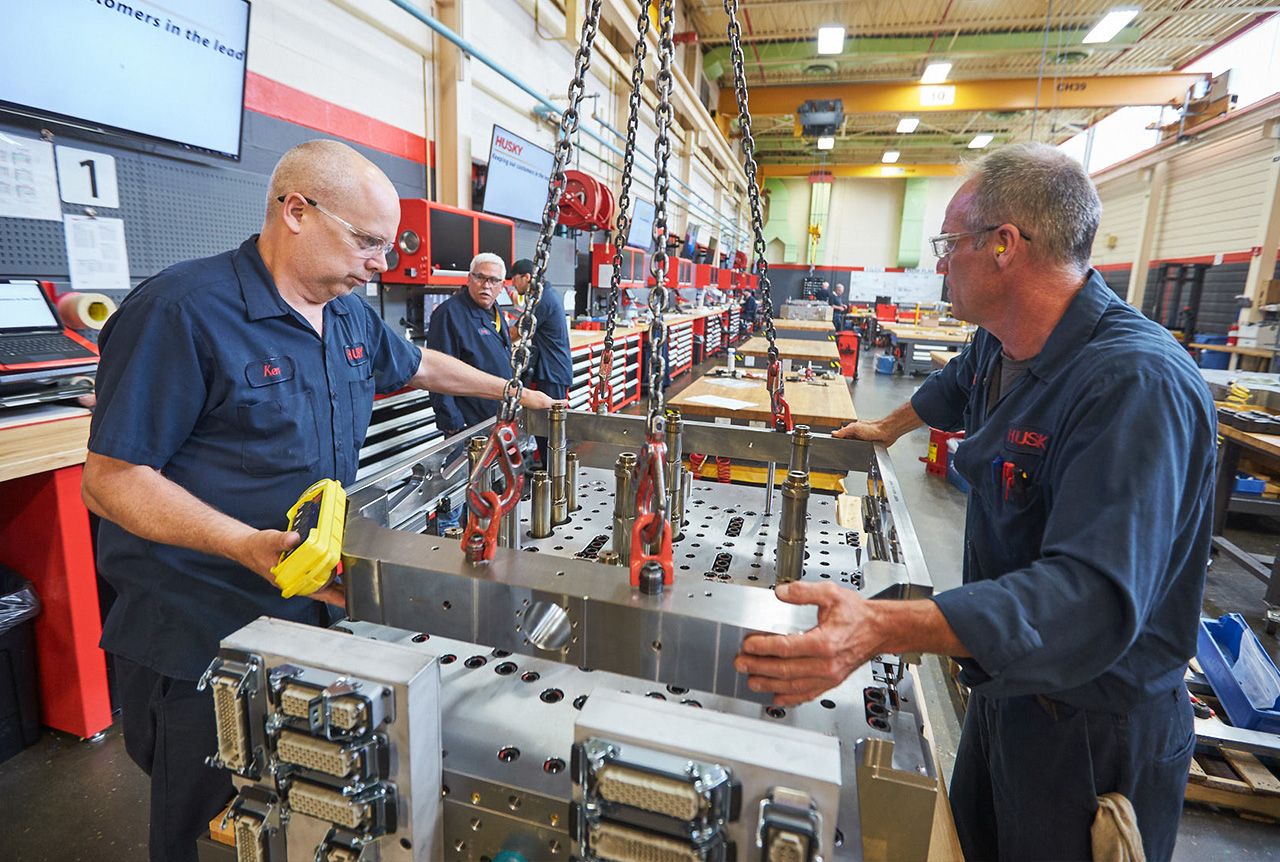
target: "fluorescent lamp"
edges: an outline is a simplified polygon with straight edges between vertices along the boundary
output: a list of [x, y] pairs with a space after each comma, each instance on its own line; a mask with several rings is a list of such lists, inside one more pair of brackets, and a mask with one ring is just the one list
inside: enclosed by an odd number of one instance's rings
[[936, 62], [928, 64], [921, 78], [921, 83], [926, 84], [940, 84], [946, 81], [952, 68], [951, 62]]
[[973, 149], [979, 149], [984, 148], [992, 142], [993, 136], [989, 134], [978, 134], [968, 143], [968, 148]]
[[833, 150], [835, 141], [834, 136], [820, 136], [817, 141], [817, 150]]
[[1082, 40], [1084, 44], [1106, 43], [1113, 39], [1124, 27], [1128, 25], [1141, 10], [1138, 8], [1128, 7], [1114, 9], [1108, 12], [1087, 34]]
[[817, 40], [817, 54], [822, 55], [828, 55], [839, 54], [843, 52], [846, 31], [845, 27], [837, 25], [827, 25], [819, 28]]
[[920, 122], [920, 118], [903, 117], [899, 122], [896, 129], [896, 133], [905, 134], [914, 133], [918, 127]]
[[898, 162], [900, 155], [900, 151], [886, 151], [882, 156], [882, 163], [891, 164]]

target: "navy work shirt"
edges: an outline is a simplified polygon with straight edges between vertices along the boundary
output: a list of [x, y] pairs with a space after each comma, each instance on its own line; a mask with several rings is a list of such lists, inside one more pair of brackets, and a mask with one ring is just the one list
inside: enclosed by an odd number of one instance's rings
[[[461, 360], [472, 367], [504, 379], [511, 378], [511, 339], [506, 321], [497, 305], [487, 311], [476, 304], [465, 285], [432, 312], [426, 346]], [[496, 416], [501, 405], [499, 400], [455, 396], [432, 393], [431, 398], [438, 428], [453, 433]]]
[[954, 457], [955, 468], [970, 483], [963, 585], [933, 598], [973, 658], [961, 659], [963, 680], [989, 697], [1042, 694], [1081, 708], [1123, 712], [1145, 698], [1174, 690], [1196, 648], [1197, 627], [1210, 548], [1216, 424], [1214, 405], [1198, 370], [1168, 332], [1119, 299], [1094, 270], [1027, 371], [998, 404], [989, 406], [989, 380], [1001, 357], [1001, 342], [983, 329], [961, 355], [925, 381], [910, 402], [918, 415], [933, 427], [967, 432]]
[[[323, 338], [282, 299], [256, 247], [256, 235], [231, 252], [178, 264], [147, 280], [129, 295], [101, 332], [96, 406], [88, 449], [104, 456], [152, 468], [213, 507], [257, 529], [285, 529], [287, 512], [307, 486], [324, 477], [353, 482], [375, 392], [401, 389], [418, 368], [422, 352], [391, 331], [362, 299], [347, 294], [324, 305]], [[308, 598], [285, 599], [267, 580], [229, 560], [145, 540], [104, 519], [99, 529], [98, 566], [119, 595], [105, 623], [101, 647], [172, 678], [196, 679], [211, 661], [222, 638], [261, 615], [320, 623], [323, 605]]]
[[540, 299], [534, 310], [536, 322], [532, 343], [532, 354], [526, 378], [532, 382], [562, 387], [571, 386], [573, 375], [566, 313], [562, 294], [549, 285], [544, 285]]

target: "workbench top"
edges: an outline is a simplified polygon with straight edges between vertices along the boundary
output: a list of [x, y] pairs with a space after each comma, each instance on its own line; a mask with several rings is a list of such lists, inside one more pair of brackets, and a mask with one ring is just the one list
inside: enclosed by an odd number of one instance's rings
[[[585, 346], [604, 342], [606, 330], [586, 330], [570, 329], [569, 334], [570, 351]], [[618, 326], [614, 332], [615, 343], [627, 336], [647, 330], [647, 327], [635, 326]]]
[[[778, 338], [776, 342], [780, 358], [784, 359], [839, 362], [839, 352], [834, 342], [826, 341]], [[767, 356], [768, 344], [766, 337], [758, 336], [750, 339], [742, 345], [735, 348], [738, 354], [746, 356]]]
[[[739, 368], [739, 372], [753, 374], [751, 378], [726, 378], [709, 372], [692, 383], [667, 401], [668, 405], [679, 409], [683, 416], [691, 418], [713, 418], [726, 417], [747, 421], [771, 421], [770, 403], [763, 369], [751, 370]], [[846, 378], [838, 376], [832, 379], [810, 382], [784, 381], [784, 393], [795, 423], [809, 425], [816, 430], [834, 429], [857, 419]]]
[[913, 341], [929, 341], [962, 344], [968, 342], [975, 330], [962, 327], [944, 327], [922, 326], [910, 324], [883, 323], [880, 328], [893, 334], [896, 338]]
[[3, 411], [0, 415], [0, 482], [83, 463], [86, 457], [91, 411], [77, 406], [57, 404], [46, 404]]
[[829, 332], [834, 333], [834, 325], [832, 321], [820, 320], [804, 320], [781, 318], [775, 317], [773, 321], [775, 329], [783, 330]]

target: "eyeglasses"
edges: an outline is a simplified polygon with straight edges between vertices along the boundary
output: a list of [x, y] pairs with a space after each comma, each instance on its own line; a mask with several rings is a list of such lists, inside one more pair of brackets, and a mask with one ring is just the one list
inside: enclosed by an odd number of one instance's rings
[[[344, 227], [349, 234], [348, 242], [354, 246], [359, 253], [368, 258], [389, 254], [394, 248], [394, 242], [358, 229], [340, 217], [329, 211], [314, 200], [306, 196], [302, 196], [305, 202]], [[282, 195], [277, 197], [278, 201], [283, 203], [288, 196]]]
[[[975, 236], [999, 229], [1003, 225], [994, 225], [971, 231], [947, 233], [930, 238], [932, 249], [935, 256], [941, 259], [950, 256], [954, 251], [959, 239], [969, 236]], [[1019, 236], [1024, 240], [1030, 242], [1032, 238], [1018, 229]]]
[[496, 287], [502, 285], [505, 280], [503, 276], [486, 276], [473, 272], [468, 275], [484, 286], [489, 287]]

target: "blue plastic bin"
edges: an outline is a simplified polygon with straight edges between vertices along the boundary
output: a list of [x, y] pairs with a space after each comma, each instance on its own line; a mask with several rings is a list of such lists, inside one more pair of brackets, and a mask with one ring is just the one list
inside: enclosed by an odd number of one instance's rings
[[1280, 733], [1280, 672], [1240, 614], [1225, 614], [1217, 620], [1202, 619], [1200, 623], [1197, 654], [1198, 661], [1231, 722], [1235, 727], [1272, 733]]
[[896, 357], [889, 355], [876, 356], [875, 365], [875, 372], [879, 374], [893, 374], [896, 366]]
[[1245, 473], [1237, 473], [1234, 488], [1235, 493], [1243, 495], [1261, 495], [1265, 489], [1265, 480], [1257, 478]]
[[[1222, 352], [1201, 350], [1199, 356], [1199, 364], [1201, 368], [1221, 370], [1228, 369], [1230, 354]], [[1208, 333], [1195, 333], [1194, 342], [1202, 344], [1227, 345], [1227, 336], [1222, 334]]]

